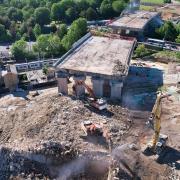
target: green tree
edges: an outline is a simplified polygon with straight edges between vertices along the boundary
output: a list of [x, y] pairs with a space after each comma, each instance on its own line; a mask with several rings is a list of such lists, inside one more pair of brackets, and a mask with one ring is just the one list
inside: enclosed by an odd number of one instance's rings
[[67, 33], [67, 25], [65, 24], [60, 24], [60, 25], [57, 30], [57, 34], [61, 40]]
[[36, 38], [41, 34], [41, 26], [38, 24], [36, 24], [33, 30], [34, 34]]
[[7, 41], [8, 39], [5, 27], [4, 25], [0, 24], [0, 42]]
[[97, 14], [95, 10], [91, 7], [89, 7], [86, 12], [86, 16], [87, 20], [95, 20], [97, 18]]
[[75, 7], [75, 5], [76, 5], [74, 0], [61, 0], [61, 2], [60, 2], [62, 6], [66, 11], [68, 8]]
[[4, 25], [0, 24], [0, 37], [6, 33], [6, 30]]
[[176, 28], [172, 22], [170, 21], [168, 21], [164, 23], [160, 28], [156, 29], [156, 32], [159, 37], [166, 40], [171, 41], [175, 41], [176, 38], [178, 33], [177, 32]]
[[48, 41], [49, 41], [48, 51], [48, 55], [50, 56], [57, 57], [63, 54], [65, 51], [62, 45], [59, 37], [55, 35], [51, 35], [53, 36], [50, 36]]
[[113, 2], [112, 5], [114, 11], [119, 15], [120, 15], [120, 14], [126, 6], [126, 3], [123, 1], [121, 1], [117, 0]]
[[176, 30], [179, 35], [180, 33], [180, 21], [176, 26]]
[[22, 21], [23, 19], [23, 15], [22, 11], [16, 8], [12, 7], [11, 6], [8, 10], [7, 14], [10, 19], [16, 21]]
[[36, 44], [34, 46], [34, 50], [40, 53], [45, 52], [47, 52], [49, 45], [49, 35], [42, 35], [38, 36]]
[[17, 31], [18, 27], [17, 29], [17, 25], [14, 20], [13, 22], [12, 20], [9, 30], [9, 32], [13, 40], [17, 39], [16, 38]]
[[24, 33], [27, 32], [27, 27], [28, 27], [26, 22], [23, 22], [20, 26], [19, 30], [22, 35]]
[[89, 6], [88, 2], [84, 0], [79, 0], [78, 2], [77, 0], [77, 5], [80, 11], [87, 10], [87, 9]]
[[27, 1], [27, 5], [30, 7], [37, 8], [39, 5], [39, 1], [37, 0], [25, 0]]
[[136, 58], [137, 57], [141, 57], [146, 55], [150, 52], [145, 48], [145, 45], [143, 44], [140, 45], [139, 44], [135, 51]]
[[103, 0], [103, 2], [101, 4], [100, 8], [100, 12], [104, 18], [108, 18], [113, 17], [114, 13], [111, 2], [108, 0]]
[[54, 3], [51, 8], [51, 16], [53, 20], [58, 21], [63, 20], [65, 17], [65, 11], [61, 4], [59, 3]]
[[22, 11], [23, 13], [23, 19], [25, 20], [29, 19], [32, 15], [33, 13], [34, 15], [34, 8], [30, 8], [27, 6], [25, 7], [24, 7]]
[[78, 39], [83, 36], [87, 33], [87, 23], [86, 19], [82, 18], [78, 18], [80, 19], [75, 20], [72, 25], [72, 29], [77, 29], [78, 30], [78, 34], [76, 34], [80, 37]]
[[11, 0], [10, 3], [11, 6], [13, 7], [20, 8], [20, 9], [25, 5], [25, 1], [21, 0]]
[[171, 0], [164, 0], [164, 3], [171, 3]]
[[32, 27], [30, 25], [27, 29], [27, 33], [29, 37], [28, 41], [34, 41], [36, 38]]
[[86, 18], [86, 11], [84, 10], [82, 10], [79, 15], [80, 17], [85, 18]]
[[100, 4], [101, 4], [102, 0], [89, 0], [87, 1], [89, 5], [89, 6], [93, 8], [94, 9], [99, 8]]
[[27, 54], [27, 50], [25, 49], [27, 49], [27, 45], [26, 40], [25, 42], [22, 38], [21, 40], [17, 41], [12, 45], [11, 52], [15, 59], [17, 59], [21, 60], [25, 59]]
[[82, 37], [82, 36], [86, 34], [87, 30], [87, 23], [85, 19], [84, 18], [80, 18], [76, 20], [75, 20], [72, 24], [67, 34], [67, 36], [66, 34], [62, 40], [62, 43], [65, 49], [68, 50], [71, 48], [72, 44]]
[[29, 26], [34, 27], [36, 23], [35, 18], [34, 17], [30, 17], [26, 22], [27, 22], [27, 26]]
[[36, 9], [34, 13], [34, 15], [36, 22], [42, 26], [46, 24], [49, 24], [50, 22], [50, 10], [49, 12], [48, 8], [42, 7], [40, 7]]
[[66, 17], [66, 21], [69, 22], [71, 22], [76, 19], [76, 10], [75, 9], [71, 7], [72, 8], [68, 8], [65, 13]]
[[47, 75], [48, 73], [48, 66], [43, 66], [42, 71], [43, 69], [43, 74]]
[[179, 34], [176, 39], [176, 42], [179, 43], [180, 43], [180, 34]]
[[57, 27], [55, 23], [51, 23], [51, 32], [54, 33], [57, 31]]
[[53, 57], [51, 56], [57, 57], [61, 55], [65, 52], [65, 50], [61, 43], [60, 38], [56, 35], [41, 35], [37, 38], [37, 42], [33, 47], [34, 51], [39, 53], [40, 57], [44, 56], [47, 57]]
[[2, 16], [4, 17], [0, 16], [0, 24], [4, 25], [6, 29], [10, 29], [9, 28], [11, 24], [11, 22], [10, 19], [6, 16]]

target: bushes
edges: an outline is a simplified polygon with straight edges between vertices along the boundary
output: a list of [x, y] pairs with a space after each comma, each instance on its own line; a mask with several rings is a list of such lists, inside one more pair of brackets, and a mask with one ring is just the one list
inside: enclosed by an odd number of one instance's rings
[[113, 2], [112, 5], [114, 11], [118, 14], [120, 14], [126, 6], [127, 4], [123, 1], [122, 1], [117, 0]]
[[176, 42], [179, 43], [180, 43], [180, 34], [179, 34], [176, 39]]
[[12, 55], [16, 58], [14, 59], [18, 59], [23, 60], [27, 57], [28, 52], [27, 51], [27, 45], [26, 40], [25, 42], [22, 38], [21, 40], [15, 42], [12, 47], [11, 50]]
[[60, 38], [56, 35], [40, 35], [37, 40], [37, 42], [33, 47], [34, 52], [35, 52], [39, 54], [41, 58], [46, 57], [53, 57], [51, 56], [56, 57], [61, 56], [65, 51], [61, 43]]
[[66, 35], [68, 30], [67, 29], [67, 25], [65, 24], [60, 24], [58, 28], [57, 27], [57, 32], [56, 32], [60, 39], [61, 39]]
[[147, 55], [151, 52], [146, 48], [145, 48], [144, 44], [141, 44], [140, 46], [139, 44], [135, 51], [135, 56], [138, 57], [142, 57]]
[[163, 39], [169, 41], [175, 41], [175, 40], [177, 37], [179, 33], [178, 30], [178, 25], [174, 25], [171, 21], [168, 21], [164, 23], [160, 28], [156, 29], [157, 37], [160, 37], [158, 38]]
[[48, 8], [42, 7], [40, 7], [36, 9], [34, 13], [34, 18], [35, 16], [36, 23], [40, 24], [41, 26], [47, 24], [51, 23], [50, 22], [50, 12]]
[[170, 59], [172, 61], [179, 62], [180, 64], [180, 52], [177, 52], [165, 50], [160, 52], [159, 52], [154, 55], [156, 58], [163, 58], [169, 60]]

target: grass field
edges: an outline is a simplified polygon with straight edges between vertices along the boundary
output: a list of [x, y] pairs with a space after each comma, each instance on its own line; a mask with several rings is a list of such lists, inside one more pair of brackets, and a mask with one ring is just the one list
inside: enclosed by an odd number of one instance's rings
[[149, 11], [153, 11], [154, 9], [154, 7], [150, 6], [141, 5], [140, 8], [140, 10]]
[[164, 1], [162, 0], [141, 0], [142, 4], [144, 1], [144, 3], [148, 3], [159, 4], [164, 4]]

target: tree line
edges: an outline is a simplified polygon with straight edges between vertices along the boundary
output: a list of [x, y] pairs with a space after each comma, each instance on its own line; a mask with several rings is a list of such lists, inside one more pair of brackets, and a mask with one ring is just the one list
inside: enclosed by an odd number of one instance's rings
[[160, 28], [156, 29], [156, 37], [160, 39], [163, 39], [169, 41], [180, 43], [180, 23], [176, 24], [174, 24], [174, 23], [170, 21], [166, 21]]
[[36, 30], [37, 39], [36, 43], [32, 46], [32, 49], [30, 49], [26, 41], [22, 38], [14, 43], [11, 49], [12, 54], [16, 60], [20, 62], [25, 60], [49, 58], [53, 58], [62, 56], [64, 53], [68, 51], [75, 42], [87, 33], [87, 23], [86, 19], [82, 18], [79, 18], [73, 22], [69, 29], [68, 30], [66, 24], [61, 24], [59, 27], [59, 31], [53, 34], [41, 34], [40, 31], [40, 26], [37, 25], [35, 28]]
[[35, 41], [40, 34], [47, 34], [54, 33], [59, 30], [60, 24], [71, 24], [75, 20], [81, 17], [90, 20], [94, 20], [108, 18], [112, 18], [119, 15], [126, 6], [129, 0], [0, 0], [0, 42], [13, 42], [19, 40], [23, 37], [27, 41]]

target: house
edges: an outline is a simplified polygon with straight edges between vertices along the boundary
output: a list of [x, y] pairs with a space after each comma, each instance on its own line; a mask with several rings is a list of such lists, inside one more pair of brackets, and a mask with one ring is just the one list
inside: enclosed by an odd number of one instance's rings
[[136, 11], [128, 12], [117, 18], [108, 24], [108, 28], [109, 26], [113, 31], [113, 32], [121, 35], [122, 36], [136, 37], [138, 41], [143, 41], [145, 37], [150, 35], [155, 32], [155, 29], [159, 27], [162, 23], [162, 21], [160, 17], [160, 13], [156, 12], [144, 11], [138, 10]]

